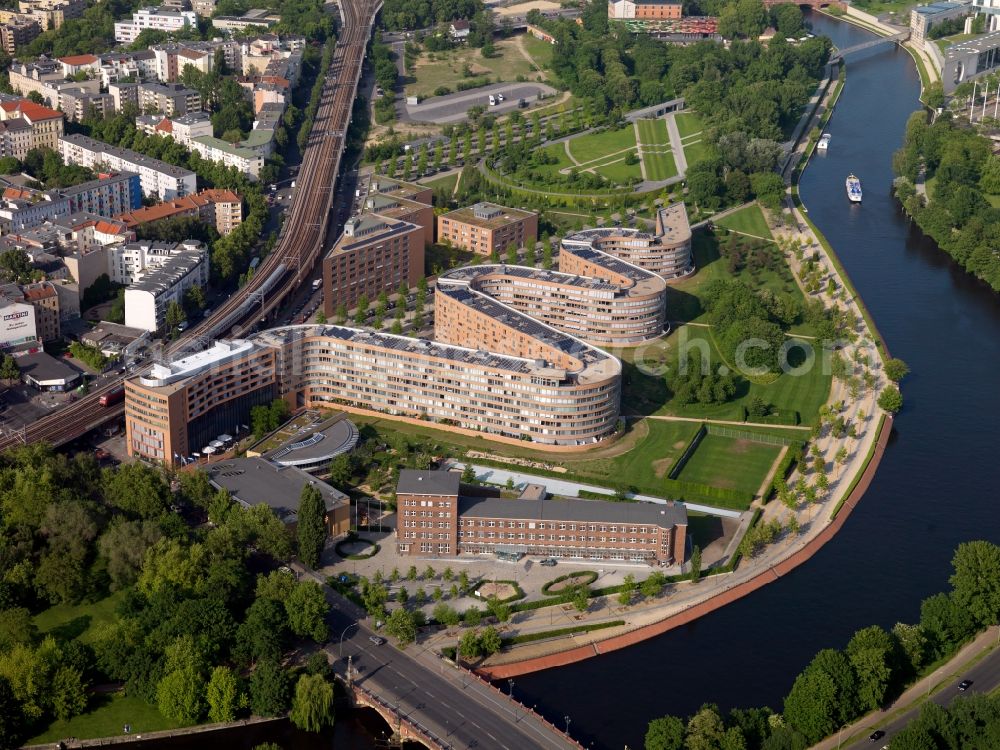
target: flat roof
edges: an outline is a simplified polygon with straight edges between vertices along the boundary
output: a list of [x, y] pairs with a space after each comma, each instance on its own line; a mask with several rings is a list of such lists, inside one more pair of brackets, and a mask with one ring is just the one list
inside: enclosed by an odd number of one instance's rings
[[333, 416], [302, 428], [281, 446], [264, 454], [264, 458], [283, 466], [302, 466], [330, 460], [337, 456], [350, 451], [357, 445], [360, 437], [357, 427], [342, 412]]
[[330, 511], [349, 503], [349, 497], [328, 484], [297, 468], [279, 466], [260, 457], [228, 459], [207, 465], [207, 473], [212, 484], [229, 492], [236, 501], [247, 507], [267, 504], [284, 523], [296, 522], [301, 492], [306, 485], [312, 485], [318, 489], [324, 500], [326, 510]]
[[218, 340], [208, 349], [200, 351], [167, 364], [154, 364], [148, 374], [137, 378], [142, 385], [148, 387], [161, 387], [179, 381], [197, 374], [211, 367], [220, 365], [247, 355], [257, 348], [257, 344], [250, 340], [235, 339], [233, 340]]
[[947, 12], [959, 8], [967, 8], [971, 10], [971, 6], [967, 3], [951, 2], [936, 2], [925, 5], [914, 7], [913, 11], [922, 15], [934, 15], [940, 13]]
[[944, 53], [946, 59], [972, 54], [977, 54], [984, 51], [1000, 46], [1000, 31], [996, 31], [981, 36], [977, 38], [954, 44], [946, 48]]
[[[462, 207], [442, 215], [446, 219], [453, 220], [489, 229], [496, 229], [516, 221], [519, 221], [537, 215], [533, 212], [510, 208], [491, 203], [482, 202], [466, 207]], [[496, 216], [488, 218], [477, 216], [476, 212], [484, 209], [498, 212]]]
[[439, 470], [420, 470], [404, 469], [400, 471], [397, 487], [397, 494], [451, 495], [459, 495], [460, 474], [455, 472]]
[[552, 499], [545, 500], [529, 499], [507, 499], [488, 497], [472, 497], [460, 496], [459, 501], [459, 515], [463, 517], [502, 518], [547, 521], [596, 522], [655, 525], [666, 528], [687, 524], [687, 509], [682, 503], [665, 504], [621, 502], [597, 500]]
[[80, 378], [80, 372], [67, 364], [63, 361], [44, 352], [40, 351], [21, 356], [17, 360], [17, 364], [22, 374], [29, 380], [39, 385], [66, 385]]
[[60, 136], [60, 142], [64, 141], [96, 153], [107, 153], [115, 156], [127, 162], [145, 167], [176, 178], [184, 178], [196, 175], [193, 171], [181, 168], [128, 149], [118, 148], [81, 134], [69, 134]]

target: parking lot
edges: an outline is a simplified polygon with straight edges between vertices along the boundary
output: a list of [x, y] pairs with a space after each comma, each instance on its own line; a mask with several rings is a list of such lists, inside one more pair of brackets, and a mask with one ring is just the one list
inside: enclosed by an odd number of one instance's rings
[[[555, 96], [557, 92], [553, 87], [539, 83], [526, 82], [524, 83], [499, 83], [448, 95], [432, 97], [416, 105], [402, 104], [407, 119], [419, 122], [445, 123], [465, 120], [468, 109], [477, 105], [484, 106], [491, 114], [504, 114], [519, 108], [519, 100], [524, 99], [527, 106], [533, 104], [541, 97]], [[502, 94], [505, 100], [492, 106], [488, 103], [490, 94]]]

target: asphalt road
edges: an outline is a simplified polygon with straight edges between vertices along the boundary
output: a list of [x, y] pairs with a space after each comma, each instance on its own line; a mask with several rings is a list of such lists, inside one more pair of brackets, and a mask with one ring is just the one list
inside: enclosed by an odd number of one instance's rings
[[537, 719], [518, 712], [513, 704], [497, 694], [493, 688], [413, 644], [402, 652], [389, 641], [378, 646], [369, 639], [376, 633], [364, 622], [365, 612], [325, 586], [331, 607], [328, 619], [332, 639], [326, 650], [334, 659], [334, 667], [339, 675], [345, 676], [349, 655], [355, 682], [395, 707], [401, 717], [426, 727], [454, 748], [488, 748], [492, 750], [549, 750], [575, 748], [580, 746], [543, 725]]
[[[1000, 688], [1000, 650], [994, 650], [975, 665], [963, 671], [950, 680], [930, 698], [932, 702], [945, 707], [960, 697], [976, 693], [990, 693]], [[891, 744], [892, 737], [918, 716], [923, 701], [895, 718], [887, 724], [872, 727], [872, 731], [879, 728], [887, 733], [884, 737], [874, 742], [868, 740], [868, 735], [857, 741], [842, 746], [854, 750], [873, 747], [880, 748]], [[958, 684], [965, 679], [973, 680], [972, 686], [965, 692], [958, 691]]]
[[[402, 102], [401, 108], [406, 112], [406, 119], [421, 122], [446, 123], [466, 120], [468, 109], [476, 105], [483, 105], [491, 115], [503, 114], [519, 109], [518, 100], [524, 98], [529, 105], [536, 102], [540, 92], [550, 97], [557, 93], [555, 89], [545, 84], [527, 82], [523, 83], [498, 83], [448, 95], [432, 97], [417, 105], [409, 105]], [[502, 93], [506, 100], [493, 106], [489, 106], [489, 94]]]

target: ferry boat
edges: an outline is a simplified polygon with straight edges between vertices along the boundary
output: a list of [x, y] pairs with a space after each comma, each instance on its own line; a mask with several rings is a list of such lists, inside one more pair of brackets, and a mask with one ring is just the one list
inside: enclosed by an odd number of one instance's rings
[[855, 175], [851, 174], [846, 178], [846, 188], [848, 197], [851, 202], [858, 203], [862, 202], [862, 193], [861, 182]]
[[825, 151], [828, 149], [831, 136], [827, 133], [824, 133], [819, 140], [817, 144], [817, 149]]

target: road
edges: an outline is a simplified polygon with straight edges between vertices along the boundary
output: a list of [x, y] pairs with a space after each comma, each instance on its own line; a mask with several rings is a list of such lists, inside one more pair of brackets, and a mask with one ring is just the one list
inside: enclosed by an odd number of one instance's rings
[[[470, 108], [475, 105], [482, 105], [489, 114], [498, 115], [507, 114], [520, 108], [519, 100], [523, 99], [528, 104], [533, 104], [540, 100], [538, 96], [555, 97], [559, 92], [548, 84], [525, 82], [523, 83], [496, 83], [461, 92], [431, 97], [416, 105], [409, 105], [402, 99], [396, 111], [404, 114], [404, 119], [417, 122], [443, 123], [464, 121]], [[489, 102], [489, 95], [498, 93], [504, 95], [504, 101], [491, 106]]]
[[[298, 174], [291, 206], [276, 246], [260, 265], [251, 281], [219, 305], [212, 315], [187, 331], [184, 337], [170, 346], [167, 354], [175, 357], [186, 351], [200, 350], [209, 341], [220, 336], [238, 336], [246, 333], [257, 319], [265, 319], [308, 279], [323, 248], [331, 218], [339, 219], [341, 214], [331, 217], [331, 210], [362, 67], [375, 16], [381, 5], [381, 0], [347, 0], [340, 5], [342, 24], [314, 123]], [[124, 406], [119, 404], [105, 408], [99, 404], [100, 395], [122, 387], [124, 375], [96, 382], [88, 395], [35, 421], [22, 430], [0, 432], [0, 451], [21, 443], [48, 442], [55, 446], [63, 445], [123, 413]]]
[[[927, 700], [941, 706], [947, 706], [960, 697], [976, 693], [990, 693], [1000, 688], [1000, 649], [996, 648], [1000, 629], [993, 627], [964, 648], [950, 661], [906, 691], [887, 711], [872, 715], [843, 730], [842, 737], [831, 737], [816, 745], [813, 750], [832, 750], [839, 747], [848, 750], [859, 750], [873, 747], [873, 742], [867, 738], [877, 728], [887, 734], [874, 744], [877, 749], [891, 744], [892, 737], [918, 716], [928, 694], [935, 691]], [[965, 679], [973, 680], [973, 685], [965, 692], [958, 691], [958, 684]], [[985, 651], [989, 651], [978, 662], [970, 666]]]
[[352, 679], [356, 684], [377, 695], [404, 720], [416, 724], [439, 738], [444, 746], [454, 748], [488, 748], [492, 750], [564, 750], [581, 748], [578, 744], [467, 671], [458, 669], [416, 643], [402, 650], [388, 642], [378, 646], [369, 639], [376, 633], [368, 625], [365, 612], [324, 584], [321, 576], [293, 565], [300, 577], [310, 577], [323, 585], [331, 608], [328, 617], [332, 639], [325, 649], [333, 659], [335, 671], [344, 679], [347, 675], [347, 659], [351, 656]]

